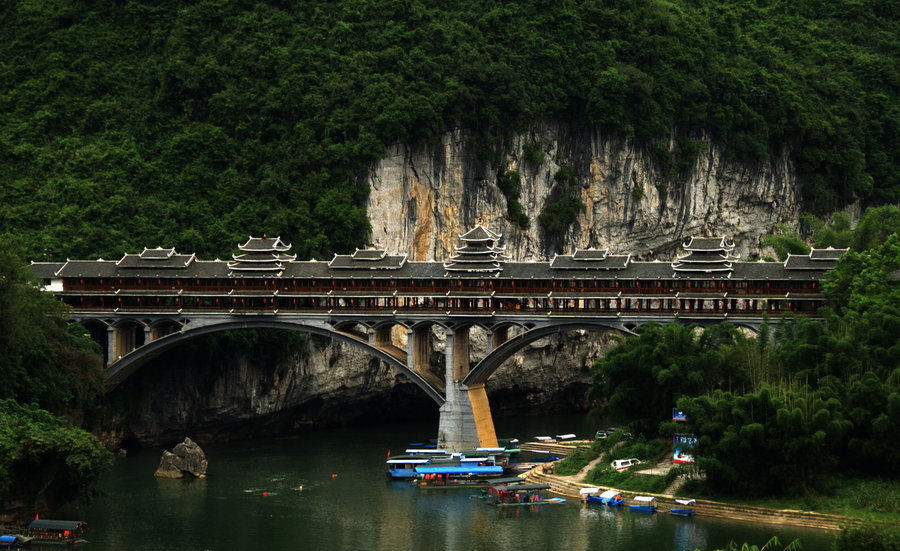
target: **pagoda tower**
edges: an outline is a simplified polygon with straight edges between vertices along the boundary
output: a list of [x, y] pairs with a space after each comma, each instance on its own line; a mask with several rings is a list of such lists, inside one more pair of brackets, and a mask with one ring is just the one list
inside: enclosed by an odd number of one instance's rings
[[233, 255], [233, 260], [228, 262], [229, 275], [233, 277], [237, 276], [264, 277], [281, 276], [284, 268], [284, 262], [290, 262], [296, 259], [296, 255], [281, 254], [291, 249], [291, 244], [284, 244], [279, 237], [271, 238], [255, 238], [251, 236], [245, 244], [237, 246], [244, 254]]
[[443, 266], [449, 272], [488, 273], [499, 275], [503, 268], [502, 263], [509, 259], [505, 254], [505, 247], [497, 245], [502, 235], [492, 232], [478, 223], [473, 229], [459, 236], [461, 244], [455, 248], [456, 252]]
[[700, 238], [692, 236], [683, 246], [686, 254], [677, 255], [671, 266], [676, 272], [707, 273], [712, 273], [724, 275], [730, 275], [733, 269], [733, 264], [739, 257], [731, 254], [734, 248], [734, 243], [722, 237]]

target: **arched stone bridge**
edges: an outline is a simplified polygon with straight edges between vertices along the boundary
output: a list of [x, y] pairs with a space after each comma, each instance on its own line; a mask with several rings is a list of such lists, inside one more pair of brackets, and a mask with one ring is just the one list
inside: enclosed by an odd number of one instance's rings
[[[244, 329], [285, 329], [328, 337], [360, 347], [406, 376], [440, 407], [439, 441], [444, 448], [463, 449], [497, 445], [485, 388], [486, 381], [510, 357], [538, 339], [555, 334], [577, 330], [631, 334], [640, 325], [650, 321], [692, 323], [704, 326], [725, 321], [726, 317], [633, 316], [629, 317], [539, 316], [479, 316], [435, 315], [399, 318], [392, 316], [337, 316], [282, 313], [274, 314], [193, 313], [177, 316], [155, 314], [115, 313], [106, 316], [85, 312], [73, 312], [71, 317], [93, 328], [106, 328], [107, 372], [105, 388], [110, 391], [158, 355], [199, 336], [224, 331]], [[476, 361], [472, 361], [469, 342], [470, 330], [477, 327], [487, 335], [487, 353]], [[445, 340], [443, 366], [431, 365], [433, 331], [441, 332]], [[764, 319], [758, 316], [728, 319], [732, 323], [757, 331]]]

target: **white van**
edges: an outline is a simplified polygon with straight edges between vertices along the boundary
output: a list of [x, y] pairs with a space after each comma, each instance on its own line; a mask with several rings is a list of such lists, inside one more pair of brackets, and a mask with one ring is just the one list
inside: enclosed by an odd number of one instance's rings
[[615, 460], [611, 462], [611, 467], [616, 470], [619, 471], [625, 470], [633, 466], [641, 463], [640, 459], [634, 458], [624, 459]]

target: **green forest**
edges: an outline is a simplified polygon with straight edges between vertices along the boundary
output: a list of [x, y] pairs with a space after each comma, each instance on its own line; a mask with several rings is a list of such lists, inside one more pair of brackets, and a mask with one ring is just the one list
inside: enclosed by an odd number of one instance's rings
[[164, 245], [207, 257], [226, 256], [250, 233], [282, 236], [302, 258], [323, 258], [365, 244], [369, 230], [364, 208], [367, 189], [358, 176], [396, 140], [427, 144], [448, 129], [463, 126], [477, 136], [488, 155], [501, 149], [505, 137], [536, 120], [554, 118], [578, 128], [596, 128], [630, 137], [656, 157], [677, 183], [707, 139], [724, 146], [731, 157], [753, 163], [788, 150], [803, 183], [804, 207], [821, 215], [854, 200], [875, 204], [900, 200], [898, 180], [898, 5], [896, 0], [644, 0], [421, 2], [414, 0], [251, 2], [217, 0], [144, 2], [26, 1], [4, 2], [0, 22], [0, 229], [22, 237], [26, 259], [117, 258], [124, 252]]

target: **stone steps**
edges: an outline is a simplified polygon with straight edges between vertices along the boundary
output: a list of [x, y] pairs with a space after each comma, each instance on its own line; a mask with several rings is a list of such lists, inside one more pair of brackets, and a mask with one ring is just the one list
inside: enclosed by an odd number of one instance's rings
[[[838, 530], [846, 526], [859, 524], [861, 519], [841, 515], [798, 510], [780, 509], [749, 505], [733, 504], [700, 499], [691, 507], [698, 516], [717, 517], [754, 522], [803, 526], [828, 530]], [[549, 484], [551, 492], [575, 499], [580, 499], [579, 489], [590, 486], [568, 478], [543, 473], [539, 467], [526, 473], [526, 479], [532, 483]], [[675, 503], [675, 496], [660, 494], [642, 494], [656, 497], [662, 511], [675, 507], [684, 507]], [[626, 500], [638, 493], [628, 491], [621, 491]]]

